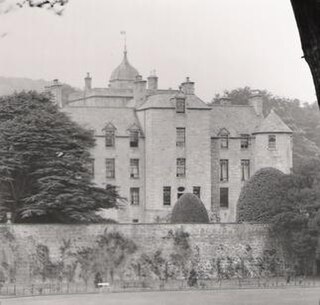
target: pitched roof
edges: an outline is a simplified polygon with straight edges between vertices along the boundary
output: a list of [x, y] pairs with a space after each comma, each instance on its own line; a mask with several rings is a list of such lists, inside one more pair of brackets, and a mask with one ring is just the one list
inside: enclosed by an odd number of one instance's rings
[[[138, 110], [144, 110], [150, 108], [175, 108], [175, 104], [174, 99], [177, 93], [173, 94], [169, 94], [159, 94], [153, 95], [148, 97], [145, 103], [138, 108]], [[186, 108], [189, 109], [193, 108], [194, 109], [205, 109], [210, 110], [210, 107], [205, 103], [198, 97], [195, 95], [186, 95]]]
[[292, 131], [282, 120], [272, 109], [268, 116], [264, 119], [262, 121], [257, 127], [254, 132], [255, 134], [260, 133], [292, 133]]
[[242, 134], [251, 134], [255, 129], [260, 122], [261, 118], [257, 116], [252, 106], [226, 105], [213, 105], [211, 112], [211, 136], [215, 137], [219, 136], [219, 132], [223, 129], [226, 129], [229, 133], [229, 137], [238, 137]]
[[102, 135], [105, 133], [102, 131], [109, 122], [115, 126], [117, 135], [124, 136], [128, 136], [128, 129], [135, 124], [135, 125], [140, 126], [134, 110], [129, 108], [108, 108], [82, 107], [66, 107], [62, 110], [67, 113], [71, 118], [82, 126], [86, 128], [94, 130], [96, 135]]

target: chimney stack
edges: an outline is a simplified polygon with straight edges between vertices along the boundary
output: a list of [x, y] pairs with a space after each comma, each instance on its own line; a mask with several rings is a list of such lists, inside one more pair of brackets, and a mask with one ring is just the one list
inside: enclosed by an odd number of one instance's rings
[[62, 87], [63, 87], [61, 83], [60, 83], [58, 79], [54, 79], [53, 82], [54, 83], [50, 86], [48, 86], [44, 89], [46, 89], [46, 92], [50, 92], [52, 94], [53, 98], [53, 102], [58, 105], [59, 108], [62, 108], [64, 105], [62, 95]]
[[147, 81], [143, 80], [141, 75], [138, 75], [134, 83], [133, 92], [133, 96], [137, 103], [138, 104], [146, 98]]
[[181, 85], [181, 90], [184, 94], [189, 95], [195, 94], [194, 93], [195, 89], [194, 86], [194, 82], [191, 82], [189, 78], [190, 77], [187, 77], [185, 83], [184, 81]]
[[249, 99], [249, 105], [251, 105], [254, 109], [257, 116], [263, 116], [263, 100], [261, 95], [259, 91], [256, 90], [252, 92], [252, 96]]
[[157, 90], [158, 88], [158, 77], [156, 75], [155, 71], [156, 70], [152, 71], [149, 77], [147, 78], [148, 82], [148, 89], [151, 90]]
[[85, 80], [85, 91], [88, 91], [92, 89], [92, 79], [89, 72], [87, 72], [87, 75], [84, 80]]

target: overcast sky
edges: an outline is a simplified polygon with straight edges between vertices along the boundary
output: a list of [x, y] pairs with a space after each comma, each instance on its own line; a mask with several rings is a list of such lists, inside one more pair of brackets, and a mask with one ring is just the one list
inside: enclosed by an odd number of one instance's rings
[[196, 83], [196, 93], [207, 102], [217, 93], [243, 86], [249, 86], [255, 89], [266, 89], [277, 95], [299, 99], [309, 102], [315, 101], [315, 94], [309, 69], [303, 58], [298, 33], [289, 0], [71, 0], [62, 17], [57, 16], [50, 12], [37, 9], [23, 9], [0, 16], [0, 36], [4, 36], [0, 41], [0, 75], [50, 80], [57, 78], [63, 82], [82, 88], [86, 71], [93, 75], [93, 87], [106, 87], [112, 70], [121, 62], [123, 49], [123, 38], [119, 33], [124, 29], [127, 33], [128, 56], [131, 64], [146, 78], [154, 68], [159, 76], [159, 87], [164, 88], [177, 88], [187, 75]]

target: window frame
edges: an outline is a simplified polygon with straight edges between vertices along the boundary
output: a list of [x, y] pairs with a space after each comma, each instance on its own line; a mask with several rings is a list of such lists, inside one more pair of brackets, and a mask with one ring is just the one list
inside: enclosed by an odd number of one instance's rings
[[[115, 158], [106, 158], [105, 161], [105, 165], [106, 175], [105, 173], [106, 179], [115, 179]], [[108, 164], [112, 164], [111, 169], [110, 171], [108, 171], [107, 172], [107, 165], [109, 161], [110, 163]], [[108, 176], [108, 172], [111, 174], [109, 175]]]
[[140, 204], [140, 188], [138, 187], [130, 187], [130, 205], [137, 206], [141, 205]]
[[246, 180], [250, 179], [250, 173], [251, 175], [250, 169], [251, 171], [250, 166], [250, 159], [241, 159], [241, 181], [248, 181]]
[[229, 147], [229, 135], [227, 134], [224, 134], [220, 135], [220, 148], [223, 149], [228, 149]]
[[186, 111], [186, 102], [185, 98], [176, 98], [176, 113], [185, 113]]
[[185, 147], [186, 141], [186, 128], [184, 127], [176, 127], [176, 146], [179, 147]]
[[176, 177], [179, 178], [185, 178], [186, 176], [186, 158], [177, 158], [176, 161]]
[[164, 186], [163, 189], [163, 205], [166, 206], [171, 206], [171, 186]]
[[[130, 178], [135, 179], [139, 179], [140, 177], [140, 162], [138, 158], [134, 158], [130, 159]], [[132, 164], [134, 163], [136, 162], [136, 164]]]
[[[220, 192], [219, 196], [220, 198], [219, 197], [220, 208], [228, 209], [229, 207], [229, 188], [227, 187], [220, 187], [219, 194]], [[223, 200], [224, 199], [226, 200]]]
[[[220, 159], [220, 182], [228, 182], [229, 180], [229, 160], [227, 159]], [[226, 177], [224, 177], [224, 173], [226, 173]], [[224, 168], [225, 165], [225, 171], [223, 170]]]
[[[115, 130], [110, 128], [106, 129], [105, 130], [105, 147], [110, 148], [115, 147]], [[109, 144], [108, 142], [109, 139]]]
[[[272, 134], [268, 135], [268, 149], [271, 150], [276, 150], [277, 146], [277, 138], [275, 134]], [[274, 140], [271, 140], [272, 139]]]
[[132, 129], [131, 131], [130, 129], [129, 140], [129, 144], [130, 148], [138, 148], [139, 146], [139, 130], [137, 129]]
[[250, 135], [248, 134], [241, 134], [240, 143], [240, 148], [243, 150], [249, 149], [250, 143]]

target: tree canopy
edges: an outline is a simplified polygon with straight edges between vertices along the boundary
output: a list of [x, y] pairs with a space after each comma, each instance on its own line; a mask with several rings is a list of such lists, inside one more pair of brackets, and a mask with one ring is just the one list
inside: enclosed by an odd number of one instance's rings
[[57, 108], [45, 94], [39, 94], [35, 92], [23, 92], [0, 98], [0, 189], [1, 193], [0, 210], [0, 216], [4, 216], [6, 212], [11, 212], [13, 222], [51, 222], [56, 223], [95, 222], [102, 219], [95, 213], [103, 208], [110, 208], [116, 205], [115, 199], [118, 195], [110, 190], [96, 187], [91, 181], [89, 149], [94, 146], [94, 139], [91, 132], [82, 128], [70, 120], [68, 116]]
[[315, 260], [320, 231], [320, 160], [309, 160], [302, 164], [290, 175], [278, 174], [276, 169], [262, 169], [255, 174], [242, 189], [239, 199], [238, 206], [238, 221], [247, 221], [268, 223], [272, 237], [280, 242], [284, 250], [285, 260], [287, 265], [298, 274], [312, 274], [313, 266]]
[[184, 193], [178, 200], [173, 208], [171, 218], [171, 223], [209, 223], [209, 219], [207, 211], [204, 205], [201, 201], [196, 195], [189, 193]]

